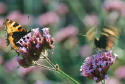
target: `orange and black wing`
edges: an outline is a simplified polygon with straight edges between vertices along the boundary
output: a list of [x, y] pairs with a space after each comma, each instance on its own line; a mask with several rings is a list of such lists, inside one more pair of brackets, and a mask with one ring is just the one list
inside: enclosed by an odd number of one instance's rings
[[21, 45], [17, 44], [17, 41], [22, 37], [27, 34], [27, 31], [19, 24], [18, 23], [8, 19], [5, 20], [5, 25], [7, 33], [7, 37], [8, 41], [13, 49], [17, 51], [19, 46]]

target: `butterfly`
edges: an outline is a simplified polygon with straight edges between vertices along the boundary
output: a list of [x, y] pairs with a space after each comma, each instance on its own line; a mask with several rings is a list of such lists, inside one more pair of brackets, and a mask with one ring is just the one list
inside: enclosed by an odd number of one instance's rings
[[16, 22], [9, 19], [5, 19], [5, 22], [4, 23], [6, 28], [7, 36], [7, 40], [13, 49], [16, 51], [19, 49], [20, 46], [21, 45], [16, 42], [20, 40], [18, 39], [20, 39], [27, 34], [27, 31], [23, 28], [25, 27], [23, 27], [19, 24]]
[[115, 42], [116, 38], [119, 34], [119, 32], [117, 28], [111, 26], [103, 28], [99, 37], [96, 37], [96, 34], [99, 32], [95, 31], [95, 28], [90, 29], [86, 34], [86, 38], [90, 41], [94, 38], [94, 44], [97, 50], [106, 50], [106, 51], [111, 49], [113, 46]]

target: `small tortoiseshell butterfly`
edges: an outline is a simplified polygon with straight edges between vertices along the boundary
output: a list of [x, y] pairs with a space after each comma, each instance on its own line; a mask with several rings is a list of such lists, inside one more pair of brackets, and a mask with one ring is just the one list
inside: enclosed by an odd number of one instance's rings
[[25, 27], [23, 27], [19, 24], [18, 23], [8, 19], [5, 20], [5, 25], [7, 33], [7, 39], [13, 49], [17, 51], [20, 45], [16, 42], [20, 40], [18, 39], [22, 39], [20, 38], [24, 36], [28, 33], [27, 32], [24, 28]]

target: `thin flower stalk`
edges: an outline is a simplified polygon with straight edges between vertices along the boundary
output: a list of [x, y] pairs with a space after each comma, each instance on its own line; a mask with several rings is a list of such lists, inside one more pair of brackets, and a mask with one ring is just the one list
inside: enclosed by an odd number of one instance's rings
[[[49, 70], [59, 73], [61, 76], [70, 81], [74, 84], [79, 84], [79, 82], [78, 82], [74, 79], [62, 71], [57, 64], [55, 64], [49, 59], [48, 54], [48, 50], [50, 50], [54, 48], [53, 41], [54, 43], [54, 40], [49, 33], [49, 28], [45, 28], [41, 29], [39, 28], [35, 28], [37, 29], [32, 29], [31, 32], [30, 32], [18, 41], [17, 44], [21, 45], [20, 46], [18, 51], [17, 51], [22, 57], [23, 58], [18, 58], [17, 60], [19, 64], [25, 68], [29, 67], [30, 66], [35, 66], [47, 69], [48, 70]], [[45, 64], [41, 62], [43, 61], [49, 64], [50, 65], [45, 65]]]
[[[44, 68], [48, 70], [50, 70], [60, 74], [60, 76], [61, 76], [67, 80], [69, 80], [74, 84], [80, 84], [80, 83], [68, 75], [60, 69], [58, 64], [56, 64], [56, 65], [52, 63], [52, 61], [48, 58], [49, 57], [44, 54], [43, 53], [41, 57], [44, 57], [44, 60], [52, 67], [44, 66], [41, 64], [38, 63], [40, 62], [35, 62], [35, 65], [39, 67]], [[47, 52], [46, 51], [46, 53], [47, 53]], [[46, 56], [43, 56], [44, 55]]]

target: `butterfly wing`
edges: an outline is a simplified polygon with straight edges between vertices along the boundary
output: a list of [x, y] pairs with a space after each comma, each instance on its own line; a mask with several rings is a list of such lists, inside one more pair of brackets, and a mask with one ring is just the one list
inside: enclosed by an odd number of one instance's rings
[[92, 41], [95, 37], [97, 34], [97, 28], [93, 27], [92, 28], [91, 27], [85, 35], [88, 41]]
[[7, 37], [8, 41], [13, 49], [17, 51], [19, 46], [20, 46], [20, 45], [16, 43], [20, 38], [27, 34], [27, 31], [19, 24], [18, 23], [8, 19], [5, 20], [5, 25], [7, 33]]

